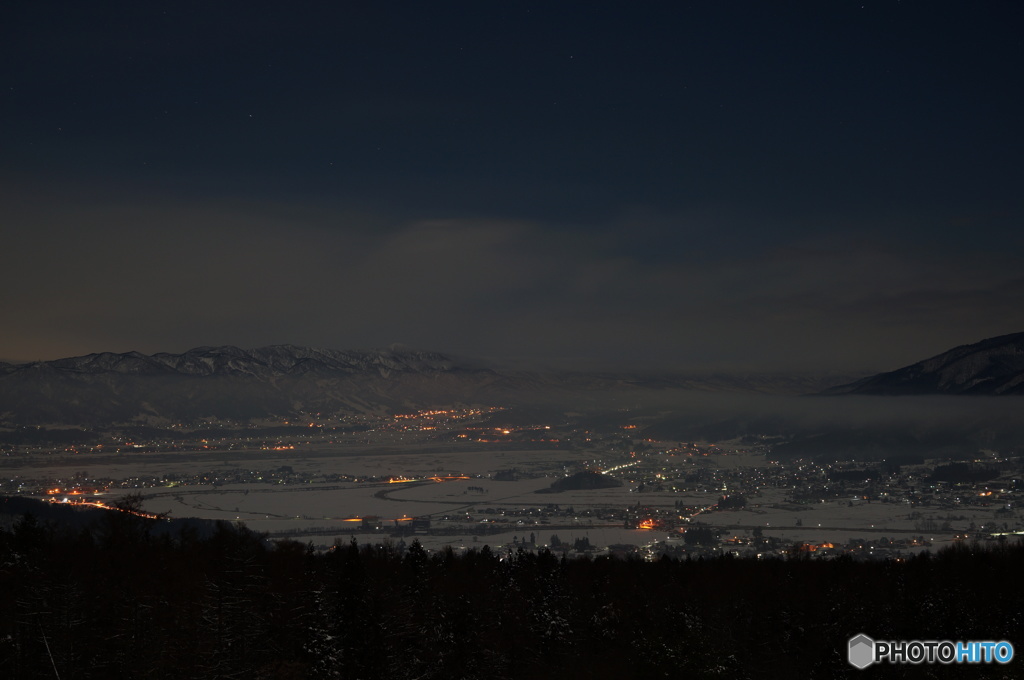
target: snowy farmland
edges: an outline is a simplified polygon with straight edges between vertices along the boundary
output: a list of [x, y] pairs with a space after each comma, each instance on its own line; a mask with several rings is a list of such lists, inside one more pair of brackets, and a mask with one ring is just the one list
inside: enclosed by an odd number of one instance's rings
[[[416, 538], [430, 548], [511, 547], [524, 542], [541, 547], [555, 540], [571, 545], [584, 537], [597, 549], [616, 544], [646, 545], [656, 541], [679, 541], [679, 530], [626, 528], [645, 512], [675, 519], [681, 529], [697, 522], [731, 538], [748, 539], [756, 533], [793, 543], [845, 543], [852, 540], [906, 539], [913, 535], [940, 546], [951, 542], [956, 534], [986, 525], [1014, 529], [1017, 520], [1003, 506], [913, 507], [906, 502], [872, 502], [852, 497], [794, 504], [788, 488], [763, 483], [773, 464], [761, 454], [730, 447], [710, 447], [714, 455], [654, 453], [640, 458], [609, 458], [606, 453], [578, 450], [500, 450], [463, 446], [424, 448], [411, 445], [383, 450], [362, 451], [321, 446], [284, 453], [264, 450], [175, 453], [142, 453], [117, 456], [57, 456], [5, 463], [4, 470], [9, 479], [35, 480], [59, 488], [86, 477], [107, 488], [102, 499], [109, 504], [131, 493], [141, 494], [148, 512], [242, 523], [274, 538], [293, 538], [323, 546], [339, 541], [378, 542], [400, 532], [408, 539], [414, 517], [429, 524], [429, 531], [416, 531]], [[761, 480], [741, 510], [712, 510], [726, 489], [703, 481], [681, 487], [662, 481], [694, 474], [706, 481], [710, 472], [714, 479], [729, 480], [746, 477]], [[552, 482], [596, 465], [623, 483], [619, 487], [548, 492]]]

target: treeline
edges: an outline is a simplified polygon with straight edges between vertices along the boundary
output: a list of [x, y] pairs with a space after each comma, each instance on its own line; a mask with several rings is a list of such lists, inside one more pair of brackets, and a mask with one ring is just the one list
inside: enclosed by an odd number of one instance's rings
[[[151, 521], [126, 513], [108, 512], [92, 527], [65, 530], [26, 516], [0, 535], [0, 677], [16, 680], [27, 678], [243, 678], [247, 679], [378, 678], [824, 678], [863, 677], [845, 661], [847, 640], [858, 633], [889, 640], [1009, 640], [1022, 652], [1024, 549], [1016, 545], [987, 549], [964, 547], [903, 562], [722, 559], [648, 562], [607, 558], [566, 560], [547, 552], [497, 553], [486, 547], [459, 556], [449, 551], [429, 555], [420, 547], [340, 545], [323, 554], [295, 541], [271, 542], [245, 527], [222, 523], [203, 536], [186, 528], [174, 535], [154, 534]], [[887, 667], [889, 677], [1012, 677], [1021, 677], [1022, 660], [1001, 667]]]

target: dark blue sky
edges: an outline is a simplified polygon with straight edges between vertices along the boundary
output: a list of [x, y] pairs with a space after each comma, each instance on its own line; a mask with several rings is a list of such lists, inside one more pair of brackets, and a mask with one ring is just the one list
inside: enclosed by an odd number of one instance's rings
[[5, 7], [0, 27], [0, 212], [3, 234], [0, 358], [33, 359], [108, 350], [179, 351], [196, 345], [293, 343], [351, 349], [399, 343], [429, 349], [526, 362], [821, 370], [888, 369], [981, 337], [1024, 330], [1021, 136], [1024, 9], [1018, 2], [947, 2], [385, 3], [273, 2], [67, 3], [43, 1]]

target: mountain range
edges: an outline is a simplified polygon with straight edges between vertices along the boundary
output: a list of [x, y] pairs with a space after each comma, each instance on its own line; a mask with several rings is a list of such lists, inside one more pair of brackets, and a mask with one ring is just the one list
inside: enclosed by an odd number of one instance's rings
[[669, 402], [676, 394], [777, 395], [819, 394], [832, 395], [1015, 395], [1024, 394], [1024, 332], [960, 347], [902, 369], [850, 382], [850, 377], [714, 374], [693, 375], [507, 371], [460, 362], [441, 354], [397, 348], [365, 351], [345, 351], [281, 345], [252, 349], [232, 347], [199, 347], [180, 354], [105, 353], [20, 364], [0, 363], [0, 426], [99, 426], [121, 423], [164, 425], [208, 419], [246, 421], [318, 413], [324, 415], [383, 414], [438, 407], [559, 404], [576, 411], [589, 404], [609, 404], [608, 398]]
[[299, 412], [379, 413], [429, 402], [432, 394], [468, 381], [483, 386], [492, 379], [486, 370], [463, 371], [444, 356], [434, 353], [400, 350], [340, 351], [281, 345], [248, 350], [232, 347], [199, 347], [180, 354], [103, 353], [23, 364], [0, 364], [0, 421], [21, 424], [61, 424], [90, 425], [153, 420], [171, 422], [207, 418], [243, 420], [292, 415]]
[[382, 414], [436, 407], [554, 403], [581, 406], [610, 394], [656, 395], [679, 390], [717, 393], [798, 394], [816, 391], [841, 381], [842, 377], [822, 378], [817, 376], [709, 374], [697, 375], [511, 371], [459, 362], [441, 354], [404, 349], [346, 351], [281, 345], [252, 349], [232, 347], [199, 347], [180, 354], [105, 353], [20, 364], [0, 363], [0, 425], [103, 425], [129, 422], [163, 424], [209, 419], [250, 420], [293, 416], [298, 413], [347, 414]]

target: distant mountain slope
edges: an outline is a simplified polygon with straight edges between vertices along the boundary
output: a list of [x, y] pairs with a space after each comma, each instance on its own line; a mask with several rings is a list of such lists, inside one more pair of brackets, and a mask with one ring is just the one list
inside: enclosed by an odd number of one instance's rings
[[118, 354], [109, 352], [16, 366], [0, 367], [0, 371], [8, 372], [29, 367], [45, 368], [89, 374], [114, 373], [134, 375], [163, 375], [174, 374], [192, 376], [251, 376], [266, 380], [278, 375], [323, 371], [349, 373], [375, 372], [385, 377], [395, 372], [439, 372], [453, 369], [453, 362], [438, 353], [387, 350], [369, 351], [342, 351], [299, 347], [291, 345], [279, 345], [246, 350], [231, 346], [195, 348], [182, 354], [159, 353], [149, 356], [136, 352]]
[[314, 411], [358, 413], [407, 408], [435, 400], [438, 392], [451, 391], [452, 384], [486, 384], [494, 374], [485, 370], [467, 370], [456, 367], [449, 359], [437, 353], [391, 350], [369, 351], [338, 351], [282, 345], [246, 350], [235, 347], [200, 347], [181, 354], [102, 353], [51, 361], [0, 365], [0, 420], [16, 423], [102, 424], [151, 417], [170, 421], [209, 418], [249, 419]]
[[1024, 332], [987, 339], [974, 344], [957, 347], [931, 358], [897, 370], [872, 376], [856, 382], [826, 390], [823, 394], [906, 395], [944, 394], [973, 395], [1024, 395]]

